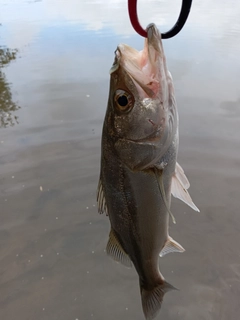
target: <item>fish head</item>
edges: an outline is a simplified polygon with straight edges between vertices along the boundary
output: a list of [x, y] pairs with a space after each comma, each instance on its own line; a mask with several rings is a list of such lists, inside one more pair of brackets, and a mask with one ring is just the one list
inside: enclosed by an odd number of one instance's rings
[[138, 51], [125, 44], [120, 44], [115, 52], [115, 59], [112, 67], [110, 71], [111, 78], [110, 83], [110, 90], [107, 114], [106, 116], [109, 133], [115, 141], [115, 147], [119, 156], [125, 164], [132, 169], [139, 170], [149, 167], [163, 155], [166, 148], [170, 145], [172, 137], [177, 128], [177, 114], [175, 105], [174, 92], [171, 75], [167, 69], [160, 33], [155, 25], [152, 24], [147, 27], [147, 35], [143, 51]]

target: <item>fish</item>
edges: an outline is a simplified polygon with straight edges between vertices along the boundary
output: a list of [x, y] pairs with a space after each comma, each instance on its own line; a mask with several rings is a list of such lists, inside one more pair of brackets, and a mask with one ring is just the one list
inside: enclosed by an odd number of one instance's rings
[[165, 292], [177, 289], [166, 281], [159, 268], [159, 258], [171, 252], [185, 252], [184, 248], [170, 236], [168, 231], [170, 217], [175, 223], [175, 219], [170, 209], [171, 201], [171, 195], [183, 201], [196, 211], [200, 211], [193, 202], [188, 192], [189, 182], [182, 168], [177, 162], [179, 139], [179, 121], [172, 77], [168, 70], [160, 33], [155, 24], [151, 24], [146, 28], [147, 34], [143, 50], [139, 51], [125, 44], [120, 44], [116, 49], [114, 62], [110, 70], [110, 83], [108, 103], [102, 130], [100, 175], [97, 192], [98, 211], [107, 215], [110, 221], [110, 231], [106, 251], [110, 257], [128, 267], [134, 266], [138, 275], [143, 312], [147, 320], [151, 320], [156, 317], [161, 307]]

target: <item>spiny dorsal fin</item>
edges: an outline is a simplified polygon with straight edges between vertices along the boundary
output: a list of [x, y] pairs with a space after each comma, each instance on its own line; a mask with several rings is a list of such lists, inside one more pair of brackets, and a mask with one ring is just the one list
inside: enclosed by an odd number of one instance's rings
[[97, 195], [98, 211], [101, 215], [102, 214], [105, 212], [108, 217], [108, 214], [106, 202], [104, 193], [101, 179], [100, 177], [98, 186], [97, 191]]
[[169, 208], [167, 202], [165, 191], [162, 178], [162, 170], [159, 170], [156, 166], [154, 169], [155, 175], [157, 179], [158, 184], [161, 195], [162, 195], [163, 201], [168, 212], [171, 217], [174, 224], [176, 224], [176, 220]]
[[191, 207], [194, 210], [198, 212], [200, 212], [200, 211], [193, 202], [190, 195], [187, 190], [190, 186], [190, 184], [181, 166], [177, 163], [176, 164], [175, 173], [172, 178], [172, 181], [171, 192], [173, 196], [181, 200]]
[[130, 268], [131, 266], [132, 268], [132, 262], [129, 257], [127, 253], [124, 250], [118, 240], [112, 228], [109, 235], [109, 238], [106, 249], [107, 254], [112, 257], [115, 261], [119, 262], [125, 266]]
[[174, 252], [178, 252], [181, 253], [185, 251], [185, 249], [178, 243], [169, 236], [168, 239], [165, 244], [163, 248], [160, 253], [160, 257], [162, 257], [167, 254], [170, 253]]

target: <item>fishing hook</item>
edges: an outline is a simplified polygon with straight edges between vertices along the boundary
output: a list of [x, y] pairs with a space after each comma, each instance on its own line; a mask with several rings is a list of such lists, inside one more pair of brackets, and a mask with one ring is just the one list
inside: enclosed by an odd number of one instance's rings
[[[180, 13], [177, 21], [173, 27], [173, 28], [166, 32], [161, 34], [162, 39], [167, 39], [173, 37], [180, 32], [184, 25], [187, 19], [190, 12], [192, 1], [193, 0], [182, 0], [182, 5]], [[128, 10], [131, 23], [135, 31], [140, 35], [146, 38], [147, 38], [147, 34], [146, 30], [143, 29], [139, 22], [137, 12], [137, 0], [128, 0]]]

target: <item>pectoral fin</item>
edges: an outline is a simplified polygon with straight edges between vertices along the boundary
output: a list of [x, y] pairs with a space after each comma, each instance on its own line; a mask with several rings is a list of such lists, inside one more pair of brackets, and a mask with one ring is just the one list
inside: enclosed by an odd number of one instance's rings
[[172, 178], [172, 181], [171, 192], [173, 196], [181, 200], [191, 207], [194, 210], [198, 212], [200, 212], [200, 211], [193, 202], [190, 195], [187, 190], [189, 188], [190, 184], [181, 166], [177, 163], [176, 162], [176, 166], [175, 173]]
[[168, 239], [165, 244], [163, 248], [160, 253], [160, 257], [162, 257], [167, 254], [170, 253], [174, 252], [178, 252], [181, 253], [185, 251], [185, 249], [178, 243], [169, 236]]
[[107, 254], [112, 257], [115, 261], [119, 262], [125, 266], [129, 268], [132, 267], [132, 262], [129, 257], [128, 255], [122, 247], [117, 238], [112, 228], [109, 235], [109, 238], [106, 249]]
[[102, 214], [105, 212], [108, 217], [108, 214], [106, 202], [103, 188], [101, 179], [100, 177], [97, 191], [97, 195], [98, 211], [101, 215]]
[[176, 220], [171, 211], [170, 210], [170, 209], [167, 202], [166, 195], [163, 182], [162, 175], [162, 170], [159, 170], [155, 165], [154, 170], [154, 171], [158, 184], [159, 190], [162, 196], [164, 204], [168, 212], [171, 217], [174, 224], [176, 224]]

